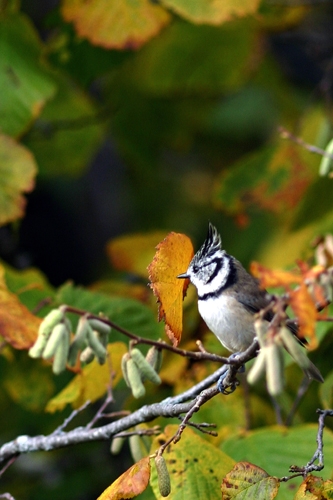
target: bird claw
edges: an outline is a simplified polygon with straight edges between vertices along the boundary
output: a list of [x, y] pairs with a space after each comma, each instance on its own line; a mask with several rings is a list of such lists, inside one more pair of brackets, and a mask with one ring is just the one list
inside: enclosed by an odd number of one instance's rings
[[217, 382], [217, 387], [219, 391], [220, 392], [224, 395], [228, 395], [234, 392], [239, 384], [239, 382], [233, 375], [232, 379], [229, 375], [230, 375], [230, 371], [229, 370], [221, 376]]
[[235, 379], [235, 381], [230, 385], [224, 385], [222, 378], [222, 377], [218, 380], [217, 385], [217, 387], [219, 391], [220, 392], [224, 395], [228, 395], [234, 392], [239, 384], [239, 381]]
[[[242, 365], [236, 369], [234, 365], [229, 365], [228, 370], [222, 374], [217, 383], [217, 387], [220, 392], [225, 395], [232, 394], [230, 393], [234, 392], [239, 384], [239, 381], [235, 378], [236, 373], [245, 373], [245, 365]], [[238, 353], [234, 353], [228, 358], [237, 360]]]

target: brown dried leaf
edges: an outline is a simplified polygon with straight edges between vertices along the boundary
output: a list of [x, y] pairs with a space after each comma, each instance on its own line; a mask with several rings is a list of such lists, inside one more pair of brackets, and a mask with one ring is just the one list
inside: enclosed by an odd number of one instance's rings
[[171, 232], [162, 242], [157, 245], [157, 251], [153, 260], [148, 268], [150, 282], [150, 286], [159, 303], [159, 311], [158, 315], [159, 321], [164, 320], [167, 335], [172, 341], [174, 346], [177, 346], [180, 340], [182, 331], [182, 322], [183, 308], [182, 303], [190, 280], [180, 280], [176, 277], [186, 270], [193, 256], [193, 246], [190, 239], [185, 234]]
[[150, 477], [150, 462], [149, 457], [145, 457], [131, 467], [115, 481], [99, 496], [97, 500], [121, 500], [130, 499], [142, 493], [147, 488]]

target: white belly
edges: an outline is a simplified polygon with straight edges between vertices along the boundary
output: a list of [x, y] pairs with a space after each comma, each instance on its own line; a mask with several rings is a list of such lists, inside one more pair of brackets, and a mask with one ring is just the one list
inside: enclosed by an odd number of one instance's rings
[[232, 352], [240, 352], [246, 350], [250, 345], [255, 337], [254, 322], [253, 315], [246, 310], [237, 300], [227, 295], [223, 295], [217, 298], [211, 298], [207, 300], [199, 300], [198, 303], [199, 312], [210, 330], [214, 333], [226, 349]]

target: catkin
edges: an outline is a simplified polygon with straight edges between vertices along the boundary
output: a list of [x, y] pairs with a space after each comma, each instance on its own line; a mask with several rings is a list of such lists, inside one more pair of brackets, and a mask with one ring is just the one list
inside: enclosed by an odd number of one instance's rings
[[56, 349], [53, 360], [53, 365], [52, 369], [54, 374], [59, 374], [65, 370], [68, 356], [70, 341], [70, 335], [66, 327], [62, 332], [61, 338], [59, 338], [59, 342]]
[[49, 359], [53, 357], [60, 343], [62, 343], [65, 335], [67, 334], [67, 329], [64, 323], [60, 323], [55, 326], [52, 331], [42, 355], [43, 359]]
[[133, 359], [137, 366], [139, 370], [141, 377], [145, 376], [145, 378], [158, 385], [162, 382], [159, 376], [143, 355], [139, 349], [135, 348], [131, 350], [131, 358]]
[[30, 348], [29, 352], [29, 356], [33, 358], [38, 358], [42, 356], [45, 347], [54, 327], [64, 319], [64, 313], [58, 309], [54, 309], [44, 318], [39, 327], [37, 340], [34, 345]]
[[171, 486], [170, 477], [164, 457], [161, 455], [157, 455], [155, 458], [155, 462], [157, 473], [159, 490], [162, 497], [165, 497], [169, 495], [171, 491]]
[[156, 346], [152, 346], [148, 351], [145, 358], [148, 363], [153, 367], [157, 374], [160, 371], [162, 363], [162, 350], [157, 348]]
[[130, 387], [132, 391], [133, 396], [138, 399], [139, 398], [145, 395], [146, 390], [142, 382], [139, 370], [135, 362], [132, 358], [128, 359], [128, 360], [126, 364], [127, 376]]
[[253, 365], [250, 370], [247, 376], [247, 380], [249, 384], [253, 385], [258, 382], [263, 374], [264, 374], [266, 365], [266, 358], [265, 347], [262, 347], [258, 355], [255, 360]]
[[271, 396], [276, 396], [282, 392], [283, 388], [283, 362], [279, 346], [274, 343], [266, 346], [266, 371], [267, 387], [268, 391]]

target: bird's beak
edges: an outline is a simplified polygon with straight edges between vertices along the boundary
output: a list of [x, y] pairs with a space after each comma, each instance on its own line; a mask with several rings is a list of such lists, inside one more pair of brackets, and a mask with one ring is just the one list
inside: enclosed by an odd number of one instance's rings
[[186, 272], [181, 274], [180, 274], [176, 277], [179, 279], [186, 279], [190, 277]]

